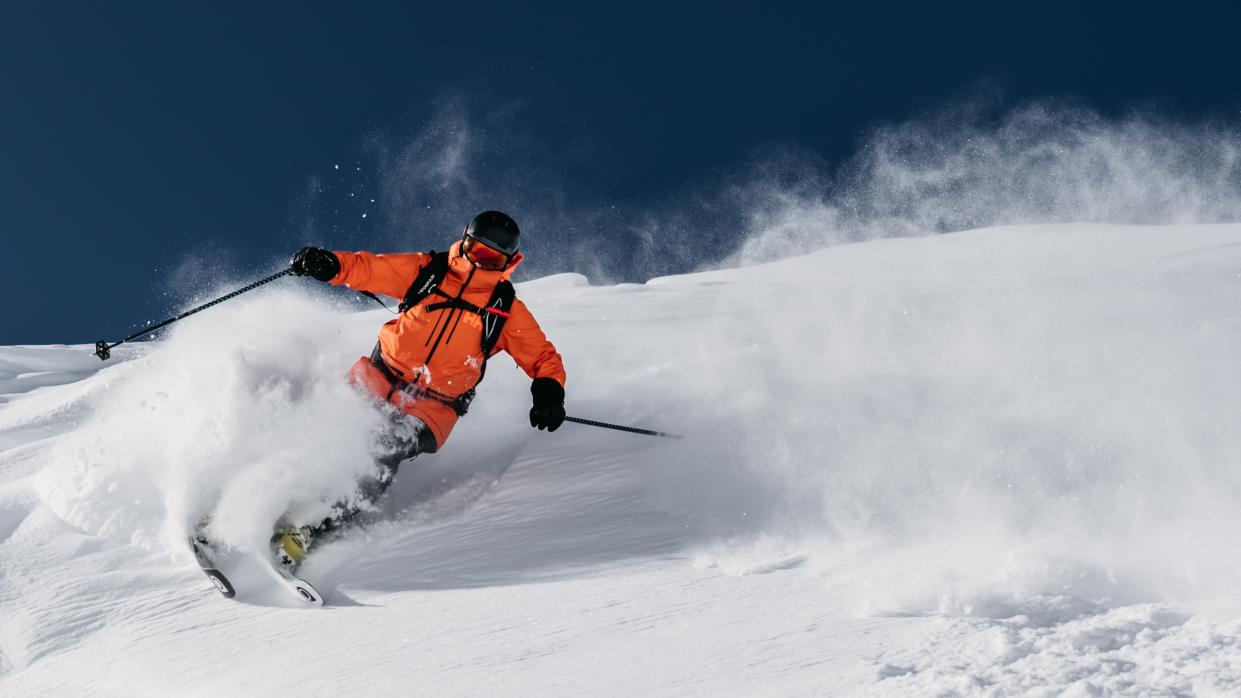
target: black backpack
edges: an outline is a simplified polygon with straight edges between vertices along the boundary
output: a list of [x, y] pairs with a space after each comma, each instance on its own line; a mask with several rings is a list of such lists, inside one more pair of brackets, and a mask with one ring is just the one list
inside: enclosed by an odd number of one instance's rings
[[[486, 306], [481, 308], [459, 298], [451, 297], [438, 287], [448, 271], [448, 253], [431, 251], [431, 260], [421, 268], [399, 306], [398, 312], [402, 313], [414, 307], [433, 294], [446, 299], [426, 306], [428, 311], [455, 308], [480, 315], [483, 323], [481, 342], [483, 363], [480, 369], [479, 384], [485, 375], [486, 363], [501, 335], [515, 299], [515, 291], [510, 281], [504, 280], [497, 284]], [[428, 388], [417, 389], [419, 394], [450, 406], [460, 416], [464, 416], [475, 394], [476, 385], [455, 398], [442, 395]], [[392, 381], [393, 390], [403, 390], [411, 387], [391, 372], [383, 360], [378, 341], [371, 357], [372, 362]], [[385, 303], [372, 293], [363, 291], [363, 295], [370, 297], [386, 307]]]
[[414, 307], [431, 295], [437, 295], [447, 300], [426, 305], [426, 310], [433, 311], [448, 308], [456, 308], [479, 315], [483, 322], [483, 331], [481, 339], [484, 361], [490, 356], [500, 337], [516, 296], [514, 286], [507, 280], [501, 280], [496, 286], [486, 306], [480, 308], [460, 298], [453, 298], [439, 288], [439, 283], [447, 276], [449, 252], [430, 251], [431, 260], [422, 267], [407, 291], [398, 309], [401, 314]]

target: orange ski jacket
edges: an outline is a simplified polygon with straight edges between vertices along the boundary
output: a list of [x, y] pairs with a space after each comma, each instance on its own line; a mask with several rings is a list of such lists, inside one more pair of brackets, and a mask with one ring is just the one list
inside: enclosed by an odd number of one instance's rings
[[[383, 361], [394, 375], [417, 389], [429, 389], [446, 398], [457, 398], [478, 384], [483, 367], [482, 347], [483, 319], [478, 315], [452, 307], [428, 312], [426, 307], [436, 302], [433, 295], [384, 324], [379, 333], [379, 346]], [[432, 258], [426, 253], [374, 254], [367, 252], [334, 251], [342, 269], [330, 283], [401, 300], [419, 272]], [[492, 354], [505, 350], [531, 378], [547, 377], [565, 385], [566, 375], [561, 357], [521, 299], [515, 299]], [[457, 412], [443, 401], [391, 390], [392, 383], [368, 357], [362, 357], [351, 370], [350, 378], [376, 397], [423, 421], [430, 429], [441, 448], [458, 419]], [[481, 307], [487, 304], [498, 281], [507, 280], [522, 258], [519, 253], [505, 270], [494, 271], [479, 269], [461, 255], [459, 241], [450, 248], [448, 271], [438, 287], [445, 293]]]

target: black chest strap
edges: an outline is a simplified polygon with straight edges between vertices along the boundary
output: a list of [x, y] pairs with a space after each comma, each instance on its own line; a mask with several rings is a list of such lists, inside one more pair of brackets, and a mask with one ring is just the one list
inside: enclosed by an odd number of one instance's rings
[[501, 335], [506, 321], [511, 316], [511, 310], [515, 297], [515, 290], [508, 280], [498, 282], [486, 306], [480, 307], [460, 298], [453, 298], [436, 287], [430, 293], [447, 299], [424, 306], [430, 312], [451, 308], [480, 316], [483, 326], [481, 341], [484, 359], [491, 354]]

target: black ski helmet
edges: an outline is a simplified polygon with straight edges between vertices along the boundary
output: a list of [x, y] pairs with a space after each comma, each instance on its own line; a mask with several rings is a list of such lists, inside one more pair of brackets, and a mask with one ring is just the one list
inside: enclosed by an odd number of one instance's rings
[[507, 214], [497, 211], [484, 211], [473, 218], [464, 231], [464, 237], [472, 237], [510, 256], [517, 252], [519, 245], [519, 230], [516, 222]]

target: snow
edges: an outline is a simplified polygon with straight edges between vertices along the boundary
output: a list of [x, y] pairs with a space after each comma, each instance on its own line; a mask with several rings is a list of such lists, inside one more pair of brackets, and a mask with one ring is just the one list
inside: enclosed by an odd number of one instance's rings
[[566, 357], [569, 413], [687, 435], [683, 440], [656, 439], [568, 424], [552, 435], [528, 428], [528, 379], [504, 357], [495, 358], [473, 407], [442, 451], [405, 467], [382, 504], [378, 523], [315, 550], [302, 570], [327, 596], [327, 608], [309, 610], [278, 590], [243, 587], [235, 603], [218, 596], [181, 544], [186, 528], [210, 513], [213, 533], [242, 554], [262, 551], [275, 518], [311, 522], [370, 468], [367, 447], [378, 418], [341, 380], [351, 362], [369, 350], [386, 311], [353, 312], [306, 279], [265, 288], [177, 324], [160, 342], [120, 346], [105, 365], [86, 346], [0, 347], [0, 695], [638, 694], [906, 695], [1235, 695], [1241, 691], [1241, 560], [1236, 553], [1241, 524], [1240, 364], [1241, 225], [1010, 227], [846, 245], [772, 263], [603, 287], [569, 274], [518, 284], [519, 292]]

